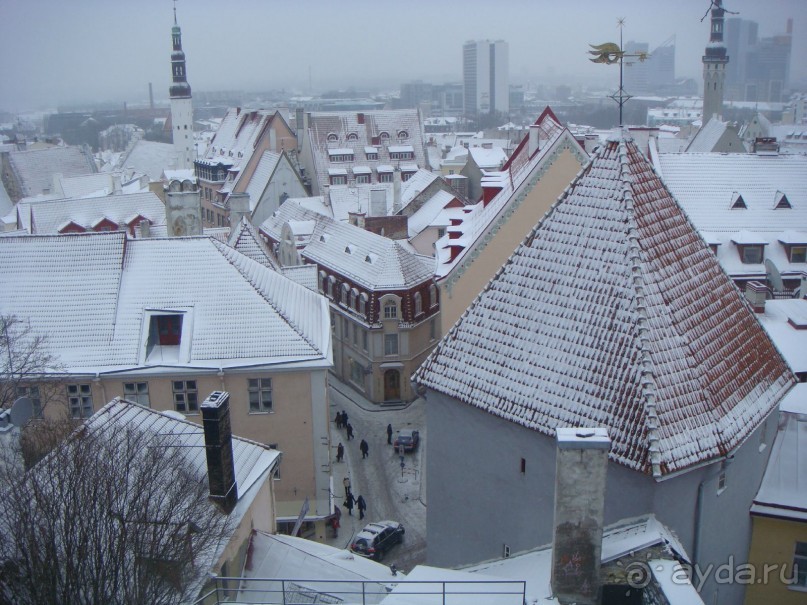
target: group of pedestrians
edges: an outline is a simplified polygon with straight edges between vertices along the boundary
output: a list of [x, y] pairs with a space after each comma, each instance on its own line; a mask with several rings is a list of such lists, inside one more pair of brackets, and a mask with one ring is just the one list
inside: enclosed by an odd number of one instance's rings
[[348, 514], [352, 517], [352, 511], [355, 505], [358, 508], [360, 520], [364, 518], [367, 507], [366, 502], [362, 495], [358, 495], [357, 499], [352, 493], [351, 488], [351, 483], [349, 477], [345, 477], [343, 483], [345, 490], [345, 499], [343, 504], [348, 510]]
[[[336, 412], [335, 422], [337, 429], [345, 429], [346, 433], [346, 440], [349, 441], [354, 438], [353, 428], [348, 419], [348, 415], [346, 411]], [[361, 439], [359, 448], [362, 454], [363, 459], [369, 457], [369, 444], [365, 439]], [[336, 462], [342, 462], [344, 457], [344, 446], [340, 441], [337, 446]]]

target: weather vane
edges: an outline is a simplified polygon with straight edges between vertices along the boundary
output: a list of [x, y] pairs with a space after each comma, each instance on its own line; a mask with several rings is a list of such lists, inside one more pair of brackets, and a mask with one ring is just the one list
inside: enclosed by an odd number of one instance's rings
[[620, 31], [620, 42], [618, 46], [616, 43], [610, 42], [598, 45], [589, 45], [593, 50], [588, 52], [595, 57], [590, 59], [592, 62], [610, 65], [610, 64], [619, 63], [619, 88], [615, 94], [609, 96], [619, 105], [619, 125], [623, 127], [623, 105], [632, 97], [623, 89], [623, 62], [624, 58], [637, 58], [642, 62], [646, 60], [648, 56], [648, 52], [627, 53], [622, 49], [623, 41], [623, 36], [622, 31], [625, 21], [624, 17], [617, 20]]

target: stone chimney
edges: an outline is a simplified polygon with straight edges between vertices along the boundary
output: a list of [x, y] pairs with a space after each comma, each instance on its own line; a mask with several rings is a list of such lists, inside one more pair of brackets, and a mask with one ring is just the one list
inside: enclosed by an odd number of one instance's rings
[[183, 181], [171, 180], [165, 188], [166, 220], [169, 236], [189, 236], [202, 234], [202, 215], [200, 190], [195, 184], [188, 180]]
[[246, 217], [249, 221], [251, 217], [250, 204], [250, 197], [248, 193], [231, 193], [228, 198], [229, 202], [229, 209], [230, 225], [231, 231], [237, 228], [241, 221], [242, 217]]
[[226, 514], [232, 512], [238, 499], [238, 493], [235, 475], [231, 427], [229, 411], [229, 393], [225, 391], [213, 391], [200, 406], [202, 415], [208, 474], [210, 497]]
[[557, 428], [556, 479], [554, 513], [554, 531], [552, 553], [551, 586], [553, 595], [562, 605], [597, 605], [600, 597], [600, 572], [606, 479], [610, 441], [606, 428]]
[[140, 228], [140, 235], [143, 239], [151, 237], [150, 230], [150, 221], [147, 219], [141, 219], [139, 226]]
[[755, 313], [764, 314], [767, 294], [767, 288], [766, 284], [758, 281], [750, 281], [746, 283], [745, 292], [745, 296]]
[[540, 148], [540, 126], [534, 124], [529, 126], [528, 141], [528, 154], [531, 158]]
[[365, 222], [366, 214], [361, 212], [349, 212], [349, 224], [365, 229]]

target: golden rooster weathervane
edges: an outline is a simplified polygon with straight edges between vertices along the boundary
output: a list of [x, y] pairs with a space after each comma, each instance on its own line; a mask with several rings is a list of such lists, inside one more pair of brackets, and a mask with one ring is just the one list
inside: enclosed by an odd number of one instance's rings
[[619, 107], [619, 125], [623, 127], [623, 107], [625, 102], [632, 97], [626, 93], [623, 87], [623, 62], [625, 58], [636, 58], [643, 63], [649, 56], [648, 52], [626, 53], [622, 48], [622, 31], [625, 21], [624, 17], [617, 20], [620, 31], [620, 44], [609, 42], [598, 45], [589, 45], [593, 50], [587, 51], [593, 56], [590, 61], [607, 65], [619, 63], [619, 88], [617, 92], [609, 96], [616, 101]]

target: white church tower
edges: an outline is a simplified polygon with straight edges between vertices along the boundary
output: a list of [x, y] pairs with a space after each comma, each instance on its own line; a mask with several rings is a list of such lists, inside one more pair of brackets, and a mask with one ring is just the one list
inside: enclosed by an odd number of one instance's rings
[[172, 72], [172, 84], [169, 90], [171, 103], [172, 139], [178, 163], [177, 168], [182, 169], [192, 169], [195, 156], [193, 133], [193, 118], [191, 88], [187, 81], [185, 57], [181, 44], [181, 31], [176, 18], [176, 7], [174, 7], [174, 25], [172, 29], [172, 35], [173, 51], [171, 56]]
[[711, 12], [711, 23], [710, 40], [705, 50], [705, 54], [702, 58], [703, 66], [704, 90], [702, 121], [703, 126], [714, 116], [721, 117], [723, 109], [723, 92], [726, 73], [726, 67], [729, 60], [724, 42], [723, 30], [725, 9], [721, 6], [722, 0], [713, 0]]

